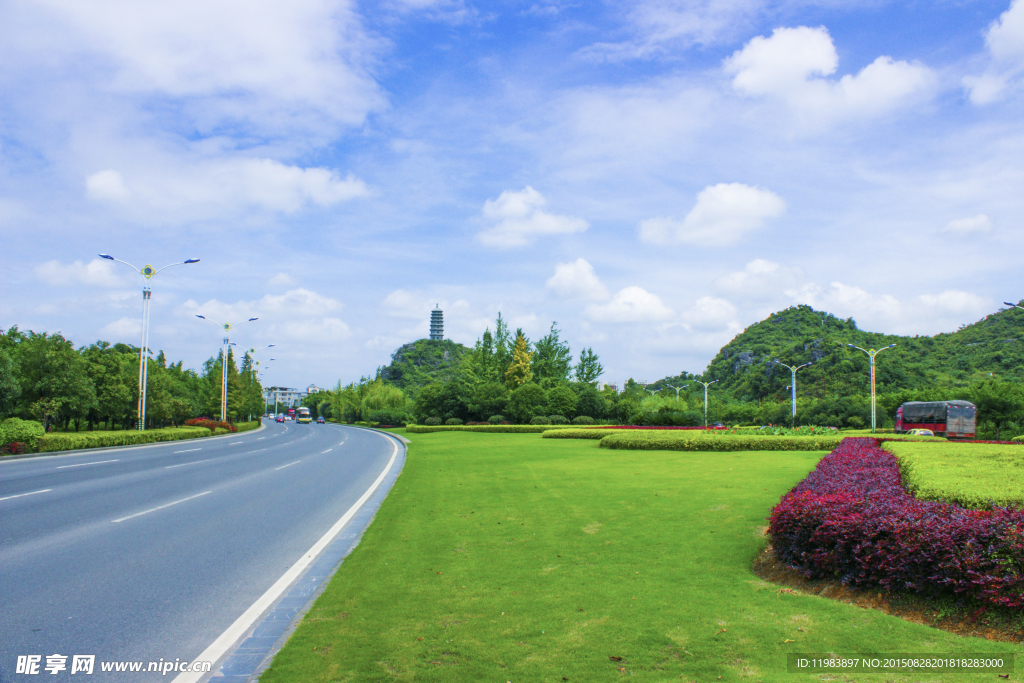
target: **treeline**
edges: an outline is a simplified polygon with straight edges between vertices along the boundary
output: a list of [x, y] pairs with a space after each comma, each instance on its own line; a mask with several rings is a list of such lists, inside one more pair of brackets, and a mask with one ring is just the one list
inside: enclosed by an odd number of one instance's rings
[[[444, 364], [444, 376], [430, 378], [427, 384], [396, 386], [382, 367], [374, 378], [363, 378], [357, 382], [307, 397], [303, 403], [325, 417], [347, 422], [363, 421], [392, 424], [429, 420], [485, 421], [495, 417], [512, 422], [525, 423], [535, 418], [552, 416], [570, 419], [581, 416], [604, 420], [617, 398], [615, 392], [599, 392], [595, 386], [603, 371], [598, 355], [590, 348], [584, 348], [576, 359], [554, 321], [545, 336], [533, 343], [519, 328], [513, 334], [499, 313], [493, 333], [488, 327], [474, 345], [451, 364]], [[442, 346], [447, 342], [422, 340], [416, 344]]]
[[[13, 417], [38, 421], [48, 429], [130, 429], [136, 426], [139, 395], [140, 348], [120, 343], [113, 344], [103, 341], [77, 348], [59, 333], [22, 332], [15, 326], [0, 335], [0, 418]], [[161, 352], [148, 360], [146, 415], [148, 428], [178, 425], [189, 419], [203, 416], [216, 417], [220, 416], [222, 364], [219, 354], [204, 363], [202, 373], [183, 368], [183, 362], [169, 363]], [[245, 420], [264, 411], [262, 391], [247, 354], [238, 368], [233, 354], [228, 355], [228, 416], [230, 421]]]

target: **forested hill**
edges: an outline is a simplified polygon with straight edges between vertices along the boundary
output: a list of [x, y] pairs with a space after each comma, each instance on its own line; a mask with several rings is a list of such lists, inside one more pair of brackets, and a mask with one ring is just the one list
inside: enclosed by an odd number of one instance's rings
[[392, 355], [392, 360], [390, 364], [377, 370], [379, 377], [402, 389], [418, 388], [435, 381], [446, 381], [457, 367], [468, 348], [451, 340], [441, 340], [421, 339], [401, 346]]
[[[738, 400], [779, 399], [787, 396], [792, 374], [782, 363], [795, 367], [808, 362], [813, 364], [798, 371], [797, 380], [799, 395], [818, 398], [832, 398], [865, 393], [869, 380], [869, 360], [866, 354], [845, 345], [851, 343], [869, 350], [897, 344], [876, 356], [876, 383], [878, 392], [929, 389], [954, 389], [982, 379], [1024, 380], [1024, 311], [1017, 309], [1001, 310], [953, 333], [944, 333], [932, 337], [888, 335], [859, 330], [853, 318], [844, 320], [806, 306], [796, 306], [773, 314], [749, 327], [722, 348], [709, 365], [702, 380], [718, 380], [714, 391], [725, 392]], [[652, 389], [667, 385], [693, 384], [694, 377], [684, 373], [647, 386]]]

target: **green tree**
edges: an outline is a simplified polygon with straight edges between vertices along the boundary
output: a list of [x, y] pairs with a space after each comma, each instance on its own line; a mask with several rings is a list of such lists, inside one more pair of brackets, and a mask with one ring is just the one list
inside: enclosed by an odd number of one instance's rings
[[517, 330], [515, 343], [512, 354], [512, 360], [505, 373], [504, 378], [506, 386], [513, 390], [532, 381], [530, 365], [532, 354], [529, 350], [529, 345], [521, 330]]
[[563, 384], [556, 387], [550, 390], [547, 395], [548, 401], [548, 410], [551, 415], [561, 415], [571, 420], [576, 414], [578, 402], [578, 397], [575, 391], [568, 386]]
[[599, 358], [589, 346], [581, 351], [579, 360], [574, 368], [574, 372], [576, 381], [589, 384], [594, 384], [603, 372], [603, 367], [599, 362]]
[[996, 380], [988, 380], [971, 386], [971, 399], [977, 408], [977, 419], [991, 422], [996, 429], [996, 439], [999, 440], [1001, 428], [1007, 423], [1019, 421], [1024, 415], [1024, 395], [1019, 387], [1013, 384]]
[[18, 378], [17, 368], [10, 352], [0, 345], [0, 418], [5, 417], [11, 414], [21, 393], [21, 387]]
[[560, 339], [560, 332], [557, 328], [557, 322], [552, 322], [549, 333], [535, 344], [531, 368], [534, 380], [543, 387], [548, 389], [560, 383], [568, 381], [571, 367], [572, 357], [570, 347]]
[[474, 389], [469, 404], [470, 413], [479, 420], [483, 421], [494, 415], [504, 414], [510, 395], [509, 390], [502, 383], [495, 381], [478, 384]]
[[546, 414], [548, 401], [545, 390], [535, 383], [529, 382], [518, 387], [511, 392], [507, 410], [512, 420], [520, 424], [527, 424], [534, 417]]

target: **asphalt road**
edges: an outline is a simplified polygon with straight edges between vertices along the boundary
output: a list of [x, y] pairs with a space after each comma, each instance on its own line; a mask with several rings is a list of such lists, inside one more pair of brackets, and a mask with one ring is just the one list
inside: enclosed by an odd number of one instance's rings
[[[393, 441], [377, 432], [329, 425], [276, 424], [268, 421], [264, 429], [243, 434], [121, 449], [81, 451], [68, 455], [0, 462], [0, 681], [169, 681], [175, 674], [101, 672], [101, 662], [194, 660], [336, 523], [385, 469], [394, 450]], [[94, 675], [71, 674], [73, 654], [95, 655]], [[42, 655], [38, 675], [15, 673], [18, 655]], [[66, 669], [53, 675], [45, 670], [48, 655], [67, 655]]]

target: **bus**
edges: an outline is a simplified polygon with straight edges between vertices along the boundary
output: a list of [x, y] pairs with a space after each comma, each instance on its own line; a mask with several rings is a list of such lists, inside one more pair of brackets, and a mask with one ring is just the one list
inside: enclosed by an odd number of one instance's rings
[[292, 420], [295, 420], [296, 414], [296, 412], [294, 408], [288, 408], [287, 411], [287, 417]]
[[309, 408], [305, 407], [299, 407], [297, 410], [297, 416], [296, 421], [299, 423], [310, 423], [311, 421], [310, 413]]
[[914, 429], [928, 429], [934, 432], [936, 436], [944, 436], [948, 438], [976, 438], [976, 406], [971, 402], [959, 400], [951, 401], [925, 402], [906, 402], [897, 409], [894, 428], [895, 433], [901, 433]]

